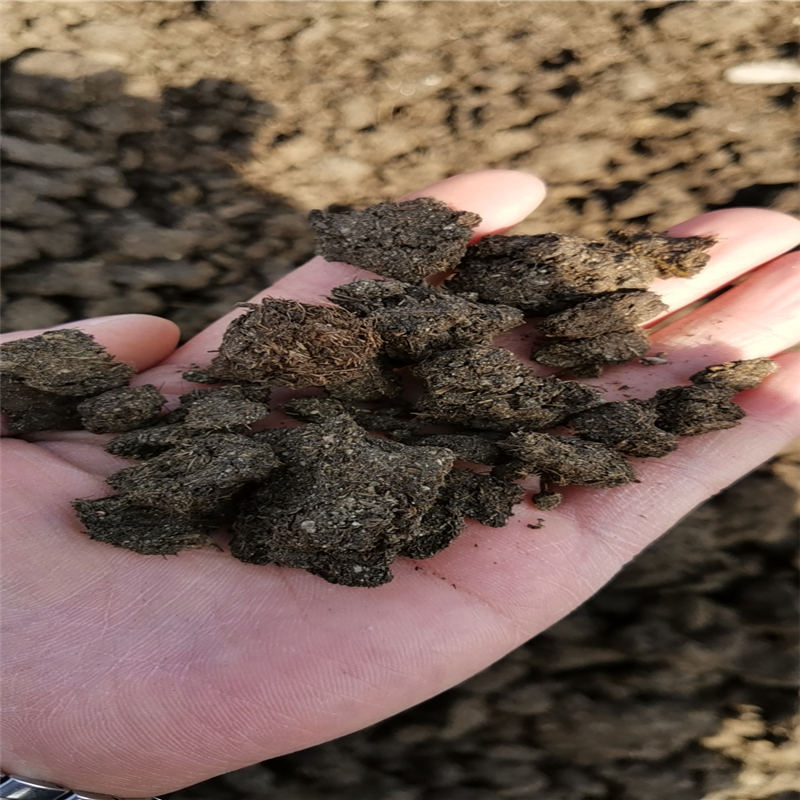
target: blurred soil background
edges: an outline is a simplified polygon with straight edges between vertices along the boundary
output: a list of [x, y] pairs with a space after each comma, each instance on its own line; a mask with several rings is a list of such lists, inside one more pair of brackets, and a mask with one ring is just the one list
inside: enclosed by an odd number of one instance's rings
[[[133, 312], [163, 315], [178, 323], [187, 337], [307, 258], [314, 246], [305, 213], [331, 203], [366, 204], [391, 198], [457, 172], [488, 167], [514, 168], [539, 173], [552, 187], [548, 201], [518, 232], [556, 231], [594, 236], [616, 227], [661, 229], [706, 210], [747, 204], [798, 212], [796, 120], [799, 6], [779, 0], [747, 2], [332, 2], [160, 2], [35, 2], [2, 2], [2, 202], [3, 330], [45, 327], [81, 317]], [[800, 797], [800, 743], [796, 731], [797, 554], [795, 534], [800, 461], [795, 447], [700, 507], [572, 616], [466, 683], [370, 729], [172, 794], [172, 800], [439, 800], [792, 800]]]

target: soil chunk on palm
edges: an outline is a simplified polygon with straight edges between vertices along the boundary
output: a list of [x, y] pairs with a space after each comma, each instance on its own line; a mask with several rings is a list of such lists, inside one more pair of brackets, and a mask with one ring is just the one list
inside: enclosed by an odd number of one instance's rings
[[657, 412], [657, 426], [678, 436], [693, 436], [736, 426], [745, 415], [744, 409], [730, 400], [731, 393], [712, 386], [671, 387], [658, 391], [654, 399]]
[[608, 234], [609, 239], [638, 256], [648, 259], [654, 263], [661, 277], [676, 277], [687, 278], [698, 274], [706, 265], [709, 259], [707, 251], [716, 241], [716, 237], [672, 237], [665, 234], [649, 231], [613, 231]]
[[767, 358], [752, 359], [732, 362], [711, 366], [691, 376], [690, 381], [694, 384], [700, 386], [713, 386], [721, 390], [728, 391], [732, 394], [756, 387], [767, 377], [776, 371], [777, 367], [775, 362]]
[[380, 203], [363, 210], [348, 209], [310, 212], [309, 220], [317, 235], [316, 252], [331, 261], [340, 261], [391, 278], [410, 283], [419, 283], [427, 276], [453, 269], [464, 255], [467, 243], [473, 236], [473, 228], [480, 223], [480, 217], [474, 213], [454, 210], [444, 203], [432, 198], [420, 198], [408, 201]]
[[563, 499], [563, 495], [559, 492], [548, 490], [542, 490], [532, 496], [532, 500], [537, 509], [544, 511], [549, 511], [559, 506]]
[[[512, 470], [517, 474], [523, 473], [539, 475], [546, 483], [583, 485], [599, 488], [610, 488], [623, 485], [636, 480], [633, 469], [623, 456], [601, 443], [585, 441], [575, 437], [553, 436], [545, 433], [527, 432], [517, 432], [501, 443], [501, 447], [516, 460]], [[496, 471], [502, 474], [512, 471], [504, 467]]]
[[152, 427], [138, 429], [122, 433], [112, 438], [106, 445], [105, 449], [111, 454], [130, 459], [148, 459], [165, 452], [191, 438], [202, 435], [201, 431], [191, 431], [182, 425], [178, 424], [170, 424], [162, 419], [160, 423]]
[[446, 285], [451, 291], [476, 293], [481, 301], [513, 306], [533, 315], [552, 314], [588, 299], [592, 296], [625, 289], [645, 289], [655, 279], [657, 272], [653, 262], [607, 240], [590, 240], [575, 236], [549, 233], [535, 236], [487, 236], [469, 249], [456, 274]]
[[185, 549], [197, 549], [207, 544], [214, 527], [213, 523], [147, 506], [137, 505], [124, 496], [114, 495], [106, 498], [77, 500], [72, 503], [78, 518], [86, 528], [91, 539], [131, 550], [141, 554], [171, 555]]
[[207, 369], [189, 371], [184, 376], [189, 380], [204, 383], [243, 382], [292, 388], [323, 387], [330, 389], [366, 380], [367, 386], [360, 385], [365, 399], [394, 393], [395, 387], [390, 376], [381, 369], [377, 357], [382, 344], [381, 338], [370, 321], [361, 319], [341, 308], [311, 305], [289, 300], [266, 298], [259, 304], [244, 304], [248, 312], [233, 320], [225, 331], [218, 353]]
[[131, 366], [117, 361], [89, 335], [73, 328], [46, 332], [37, 336], [0, 345], [0, 378], [2, 385], [0, 396], [0, 411], [8, 416], [8, 431], [14, 435], [43, 430], [71, 430], [82, 428], [78, 406], [82, 400], [125, 385], [135, 371]]
[[678, 445], [678, 436], [657, 427], [658, 413], [655, 406], [647, 401], [633, 400], [629, 401], [610, 402], [582, 412], [570, 419], [568, 424], [584, 439], [603, 443], [624, 454], [635, 457], [662, 457], [675, 450]]
[[0, 345], [0, 371], [32, 388], [60, 395], [82, 397], [89, 397], [125, 385], [135, 372], [130, 365], [114, 360], [104, 347], [96, 343], [92, 337], [76, 329], [63, 329], [46, 332], [38, 336], [18, 340]]
[[241, 510], [235, 523], [231, 551], [234, 556], [249, 563], [277, 563], [304, 568], [330, 581], [353, 586], [378, 585], [392, 578], [386, 567], [405, 546], [421, 535], [421, 519], [432, 506], [453, 464], [454, 455], [447, 449], [414, 447], [373, 438], [350, 418], [344, 416], [300, 429], [286, 430], [271, 439], [283, 467], [268, 477]]
[[464, 348], [434, 355], [411, 368], [412, 373], [422, 380], [424, 389], [415, 406], [415, 413], [424, 421], [456, 424], [478, 429], [496, 430], [543, 429], [558, 425], [571, 415], [601, 402], [600, 391], [576, 382], [536, 377], [507, 350], [488, 348]]
[[569, 339], [583, 339], [609, 333], [627, 331], [667, 310], [668, 306], [653, 292], [635, 290], [616, 292], [602, 295], [540, 320], [537, 327], [545, 336]]
[[410, 431], [416, 427], [415, 421], [409, 418], [407, 410], [400, 407], [374, 408], [363, 408], [334, 398], [314, 397], [292, 399], [283, 405], [283, 410], [290, 416], [301, 421], [313, 423], [321, 423], [343, 415], [351, 417], [364, 429], [376, 431]]
[[533, 349], [532, 358], [544, 366], [564, 369], [579, 377], [596, 377], [601, 374], [604, 366], [627, 363], [647, 353], [650, 348], [650, 339], [646, 332], [640, 329], [623, 332], [608, 333], [590, 338], [554, 342]]
[[417, 361], [436, 351], [474, 345], [488, 344], [492, 336], [515, 327], [524, 321], [522, 312], [515, 308], [475, 302], [474, 296], [452, 294], [426, 286], [416, 286], [396, 281], [358, 281], [333, 289], [332, 297], [338, 304], [361, 317], [371, 319], [384, 340], [386, 353], [390, 358], [403, 361]]
[[691, 376], [692, 386], [684, 387], [672, 387], [658, 391], [652, 401], [657, 409], [657, 426], [679, 436], [692, 436], [733, 427], [745, 416], [744, 410], [730, 399], [741, 391], [758, 386], [766, 377], [777, 369], [777, 365], [771, 359], [759, 358], [711, 366]]
[[162, 394], [151, 384], [137, 387], [121, 387], [82, 401], [78, 407], [82, 425], [87, 430], [97, 433], [124, 432], [152, 425], [158, 420], [161, 409], [166, 400]]
[[107, 483], [131, 503], [189, 516], [223, 514], [228, 501], [249, 483], [262, 480], [280, 465], [272, 449], [266, 444], [249, 437], [233, 434], [212, 433], [204, 436], [182, 441], [166, 452], [154, 457], [139, 465], [121, 470], [108, 477]]
[[181, 424], [191, 431], [222, 431], [241, 433], [247, 432], [254, 423], [269, 414], [269, 390], [262, 386], [233, 385], [213, 390], [196, 390], [181, 396], [179, 409]]
[[30, 387], [18, 380], [4, 374], [0, 374], [0, 409], [6, 416], [6, 426], [9, 434], [13, 436], [44, 430], [79, 430], [83, 425], [77, 408], [83, 398], [55, 394]]
[[495, 465], [503, 459], [503, 452], [497, 443], [504, 435], [500, 433], [486, 433], [482, 435], [467, 433], [416, 435], [406, 431], [399, 431], [392, 434], [393, 440], [416, 446], [425, 446], [444, 447], [452, 451], [458, 460], [488, 465]]
[[465, 517], [470, 517], [489, 527], [502, 527], [513, 514], [513, 506], [521, 501], [525, 491], [512, 482], [489, 475], [479, 474], [468, 470], [454, 469], [447, 476], [434, 506], [422, 519], [422, 534], [406, 546], [399, 554], [416, 559], [426, 559], [445, 549], [463, 530], [466, 524]]

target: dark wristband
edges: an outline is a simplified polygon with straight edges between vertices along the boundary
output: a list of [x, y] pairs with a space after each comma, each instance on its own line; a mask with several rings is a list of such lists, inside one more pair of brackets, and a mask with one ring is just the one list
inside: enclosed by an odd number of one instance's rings
[[[70, 790], [49, 782], [13, 775], [0, 774], [0, 800], [121, 800], [108, 795], [95, 793]], [[151, 798], [151, 800], [158, 800], [158, 798]]]

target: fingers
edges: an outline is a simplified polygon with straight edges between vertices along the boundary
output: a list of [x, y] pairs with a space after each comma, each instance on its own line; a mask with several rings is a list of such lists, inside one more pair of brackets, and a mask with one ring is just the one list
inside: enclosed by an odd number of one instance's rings
[[[509, 170], [485, 170], [455, 176], [433, 184], [404, 198], [435, 197], [457, 209], [473, 211], [481, 216], [482, 222], [475, 231], [478, 237], [491, 233], [503, 232], [524, 219], [540, 204], [545, 194], [544, 184], [533, 175]], [[364, 277], [371, 278], [374, 274], [340, 263], [335, 263], [316, 257], [255, 297], [254, 301], [266, 296], [296, 299], [307, 302], [321, 302], [333, 287]], [[218, 344], [230, 320], [241, 312], [237, 310], [225, 316], [204, 330], [176, 352], [169, 362], [185, 365], [195, 362], [208, 363], [209, 354]]]
[[152, 367], [173, 352], [179, 340], [180, 332], [177, 326], [169, 320], [153, 316], [140, 314], [131, 314], [96, 318], [72, 322], [52, 328], [13, 332], [2, 335], [0, 341], [4, 343], [39, 335], [47, 330], [64, 329], [78, 329], [92, 336], [114, 356], [116, 360], [132, 365], [138, 372]]
[[694, 218], [671, 228], [668, 233], [674, 236], [715, 236], [718, 240], [710, 251], [710, 261], [700, 274], [690, 280], [675, 278], [657, 281], [652, 287], [670, 307], [670, 313], [737, 279], [749, 271], [790, 250], [800, 242], [800, 221], [786, 214], [765, 209], [751, 208], [736, 208], [714, 211]]
[[668, 363], [655, 366], [645, 366], [637, 362], [607, 370], [602, 379], [586, 382], [606, 387], [606, 400], [651, 396], [657, 389], [686, 381], [690, 375], [710, 365], [735, 360], [773, 356], [796, 343], [798, 336], [797, 309], [800, 305], [800, 253], [793, 252], [777, 258], [713, 300], [655, 333], [652, 338], [652, 352], [663, 352]]

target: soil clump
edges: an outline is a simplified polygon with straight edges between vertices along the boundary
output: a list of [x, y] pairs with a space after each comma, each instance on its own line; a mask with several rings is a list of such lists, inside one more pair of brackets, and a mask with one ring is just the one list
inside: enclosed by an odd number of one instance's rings
[[[509, 350], [490, 346], [492, 336], [520, 325], [532, 308], [556, 310], [544, 320], [545, 332], [558, 340], [535, 353], [538, 360], [581, 374], [598, 374], [603, 364], [627, 362], [648, 350], [650, 340], [637, 324], [663, 310], [663, 303], [641, 286], [659, 272], [694, 274], [705, 262], [711, 237], [681, 245], [662, 235], [639, 234], [598, 241], [554, 235], [496, 238], [465, 252], [470, 229], [481, 219], [450, 211], [444, 204], [423, 199], [313, 217], [325, 254], [332, 255], [331, 237], [363, 259], [406, 247], [409, 259], [397, 274], [417, 281], [358, 281], [333, 289], [330, 307], [267, 297], [231, 321], [209, 366], [184, 372], [184, 379], [218, 386], [186, 393], [177, 407], [161, 417], [164, 399], [153, 386], [125, 387], [133, 372], [79, 331], [56, 331], [2, 346], [2, 375], [12, 391], [3, 399], [13, 430], [37, 430], [44, 424], [18, 412], [22, 401], [39, 393], [72, 413], [62, 425], [118, 434], [106, 445], [109, 452], [142, 460], [106, 478], [114, 497], [75, 501], [76, 511], [91, 537], [140, 552], [169, 554], [204, 543], [215, 526], [231, 528], [230, 554], [245, 562], [302, 568], [330, 582], [355, 587], [377, 587], [392, 579], [390, 566], [396, 557], [430, 558], [462, 532], [467, 517], [494, 528], [504, 526], [525, 493], [514, 481], [536, 475], [541, 485], [531, 501], [542, 510], [553, 510], [562, 500], [553, 484], [613, 488], [637, 480], [627, 457], [662, 457], [676, 448], [678, 435], [694, 435], [734, 425], [744, 414], [730, 399], [739, 391], [756, 385], [775, 368], [768, 359], [712, 366], [691, 377], [691, 386], [662, 389], [649, 401], [604, 403], [601, 391], [574, 380], [536, 376]], [[269, 413], [272, 388], [324, 390], [328, 396], [287, 400], [283, 409], [306, 425], [298, 428], [253, 430]], [[539, 300], [515, 296], [516, 307], [496, 303], [508, 283], [499, 272], [514, 268], [522, 288], [536, 286]], [[446, 288], [436, 289], [419, 282], [444, 268], [456, 272]], [[420, 383], [413, 401], [401, 397], [405, 368]], [[473, 292], [456, 293], [463, 275]], [[570, 435], [548, 433], [559, 425], [573, 429]]]
[[410, 283], [419, 283], [426, 277], [455, 268], [463, 257], [480, 217], [472, 212], [456, 211], [435, 198], [420, 198], [416, 200], [393, 203], [380, 203], [363, 210], [334, 208], [327, 211], [312, 210], [308, 220], [317, 234], [317, 253], [332, 261], [342, 261], [380, 275]]

